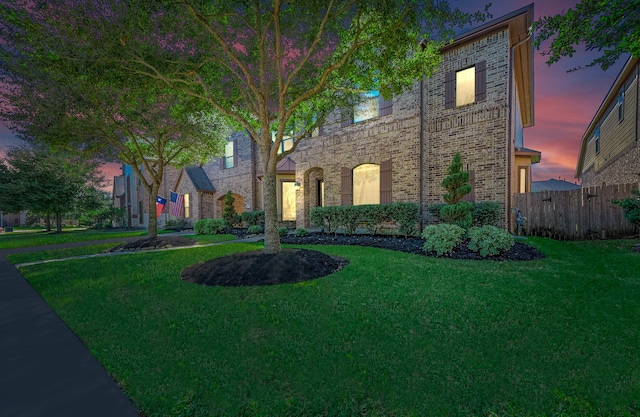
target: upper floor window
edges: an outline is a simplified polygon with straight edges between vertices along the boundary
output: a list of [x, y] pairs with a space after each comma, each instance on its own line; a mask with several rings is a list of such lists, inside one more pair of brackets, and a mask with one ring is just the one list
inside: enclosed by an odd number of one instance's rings
[[[278, 150], [278, 154], [280, 154], [293, 148], [294, 141], [294, 137], [288, 134], [284, 134]], [[275, 142], [276, 134], [276, 132], [272, 132], [272, 142]]]
[[230, 141], [226, 143], [225, 147], [224, 164], [224, 168], [230, 168], [234, 167], [235, 163], [235, 143], [234, 141]]
[[377, 90], [373, 90], [366, 93], [361, 94], [361, 100], [353, 109], [343, 113], [343, 119], [341, 123], [341, 127], [345, 127], [352, 124], [388, 115], [392, 113], [392, 100], [385, 100]]
[[462, 106], [485, 100], [486, 98], [486, 61], [481, 61], [470, 67], [456, 71], [450, 71], [445, 74], [445, 108], [448, 109]]
[[599, 127], [596, 127], [595, 132], [595, 150], [596, 154], [598, 154], [600, 150], [600, 132]]
[[624, 117], [624, 89], [621, 89], [618, 98], [618, 118], [619, 122], [623, 121]]

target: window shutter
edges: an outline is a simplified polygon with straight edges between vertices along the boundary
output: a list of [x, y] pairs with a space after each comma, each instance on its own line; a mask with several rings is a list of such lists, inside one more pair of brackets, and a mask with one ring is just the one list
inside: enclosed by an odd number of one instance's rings
[[392, 99], [390, 100], [386, 100], [382, 97], [381, 93], [378, 98], [379, 117], [380, 116], [384, 116], [388, 115], [392, 113]]
[[233, 167], [237, 167], [238, 165], [238, 150], [237, 141], [234, 140], [233, 143]]
[[475, 171], [471, 170], [469, 171], [470, 177], [469, 182], [471, 186], [471, 192], [463, 197], [463, 201], [474, 202], [475, 200], [475, 186], [474, 182], [475, 178], [474, 172]]
[[450, 109], [455, 107], [455, 71], [450, 71], [445, 74], [445, 109]]
[[341, 206], [348, 206], [353, 204], [352, 179], [352, 170], [348, 168], [344, 167], [341, 170]]
[[486, 61], [480, 61], [475, 66], [475, 102], [486, 100]]
[[380, 168], [380, 204], [387, 204], [392, 202], [392, 160], [381, 161]]

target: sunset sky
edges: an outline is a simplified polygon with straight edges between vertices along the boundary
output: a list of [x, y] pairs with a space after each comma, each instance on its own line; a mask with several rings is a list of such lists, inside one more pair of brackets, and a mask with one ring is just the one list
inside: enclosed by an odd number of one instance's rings
[[[524, 145], [528, 148], [534, 149], [542, 152], [542, 161], [532, 168], [533, 180], [562, 179], [573, 182], [578, 180], [574, 178], [575, 169], [581, 137], [622, 67], [626, 58], [625, 56], [605, 73], [598, 67], [585, 68], [575, 72], [567, 73], [568, 69], [588, 64], [598, 53], [588, 53], [579, 48], [574, 58], [564, 59], [550, 67], [545, 64], [545, 59], [538, 51], [534, 51], [534, 76], [535, 126], [525, 129], [524, 134]], [[578, 0], [546, 0], [534, 2], [534, 19], [556, 14], [574, 6]], [[490, 11], [495, 19], [531, 3], [531, 0], [493, 0]], [[0, 125], [0, 154], [6, 152], [7, 148], [18, 144], [17, 139], [4, 127]], [[476, 11], [484, 2], [469, 0], [450, 0], [451, 7], [459, 7], [465, 11]], [[119, 165], [112, 164], [103, 169], [108, 179], [119, 174]]]

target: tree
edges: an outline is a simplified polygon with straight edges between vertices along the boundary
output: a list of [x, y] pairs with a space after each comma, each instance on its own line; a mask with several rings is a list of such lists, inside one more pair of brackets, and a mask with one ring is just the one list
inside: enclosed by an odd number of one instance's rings
[[[412, 87], [417, 80], [434, 72], [440, 62], [439, 49], [451, 35], [453, 26], [484, 18], [484, 12], [471, 16], [451, 9], [446, 2], [433, 0], [384, 0], [373, 2], [366, 0], [294, 0], [289, 2], [260, 0], [254, 2], [191, 0], [107, 0], [100, 2], [85, 0], [38, 1], [37, 15], [45, 23], [25, 42], [45, 58], [52, 54], [67, 65], [88, 62], [95, 66], [112, 66], [135, 75], [157, 80], [174, 90], [199, 100], [235, 122], [256, 142], [264, 174], [263, 189], [265, 216], [265, 253], [279, 253], [280, 247], [277, 225], [276, 182], [276, 163], [295, 150], [299, 143], [323, 123], [331, 112], [352, 108], [360, 99], [363, 92], [378, 90], [386, 98]], [[33, 31], [30, 18], [29, 1], [24, 8], [4, 14], [27, 32]], [[293, 136], [293, 145], [289, 151], [278, 152], [285, 134]]]
[[444, 178], [441, 184], [443, 188], [447, 191], [443, 196], [444, 201], [448, 204], [442, 207], [440, 211], [440, 216], [445, 222], [457, 225], [468, 230], [472, 223], [472, 216], [471, 212], [472, 204], [467, 201], [463, 201], [464, 196], [470, 193], [472, 189], [469, 182], [470, 178], [470, 174], [466, 171], [462, 171], [462, 163], [460, 153], [457, 151], [447, 171], [448, 176]]
[[640, 57], [640, 0], [581, 0], [574, 8], [554, 16], [541, 18], [532, 25], [531, 32], [536, 34], [534, 46], [540, 49], [545, 41], [552, 39], [548, 48], [542, 54], [548, 56], [547, 65], [558, 62], [562, 57], [573, 57], [576, 45], [584, 43], [586, 50], [597, 50], [603, 53], [586, 66], [599, 65], [604, 71], [615, 63], [623, 54], [629, 53], [635, 58]]
[[[75, 151], [79, 150], [85, 155], [105, 161], [116, 159], [130, 165], [148, 193], [149, 238], [158, 236], [155, 203], [166, 166], [182, 167], [206, 162], [210, 157], [222, 155], [225, 140], [231, 131], [228, 123], [206, 104], [168, 88], [151, 79], [130, 74], [117, 65], [99, 65], [87, 56], [71, 58], [73, 45], [63, 37], [51, 44], [34, 42], [56, 32], [50, 19], [60, 23], [60, 18], [47, 14], [47, 9], [32, 9], [26, 4], [3, 1], [0, 5], [0, 28], [3, 32], [3, 41], [0, 45], [0, 83], [3, 87], [0, 97], [4, 103], [0, 108], [0, 121], [4, 123], [21, 138], [33, 143], [45, 143], [57, 147]], [[91, 54], [91, 49], [103, 47], [95, 42], [90, 48], [78, 49], [80, 54]], [[73, 29], [82, 32], [81, 26]]]
[[0, 206], [3, 211], [14, 212], [25, 210], [45, 215], [54, 214], [56, 218], [58, 232], [62, 232], [62, 219], [64, 215], [73, 211], [76, 205], [80, 204], [87, 193], [87, 189], [98, 187], [102, 184], [102, 179], [97, 170], [98, 164], [70, 154], [61, 152], [53, 152], [45, 148], [36, 148], [17, 147], [9, 149], [6, 158], [0, 160]]

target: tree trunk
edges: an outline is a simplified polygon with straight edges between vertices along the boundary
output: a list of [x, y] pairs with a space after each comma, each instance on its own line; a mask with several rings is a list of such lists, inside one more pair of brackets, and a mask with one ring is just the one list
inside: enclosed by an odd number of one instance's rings
[[[156, 211], [156, 201], [160, 184], [153, 182], [149, 191], [149, 213], [148, 236], [149, 239], [154, 238], [158, 236], [158, 225]], [[167, 199], [167, 204], [169, 204], [169, 199], [167, 196], [163, 196]]]
[[263, 181], [263, 193], [265, 217], [264, 246], [264, 254], [277, 254], [281, 251], [280, 241], [280, 237], [278, 233], [277, 198], [276, 162], [266, 163]]
[[49, 232], [51, 231], [51, 217], [50, 213], [47, 213], [45, 219], [45, 223], [46, 231]]
[[56, 231], [57, 233], [61, 233], [62, 231], [62, 214], [60, 213], [56, 213]]

